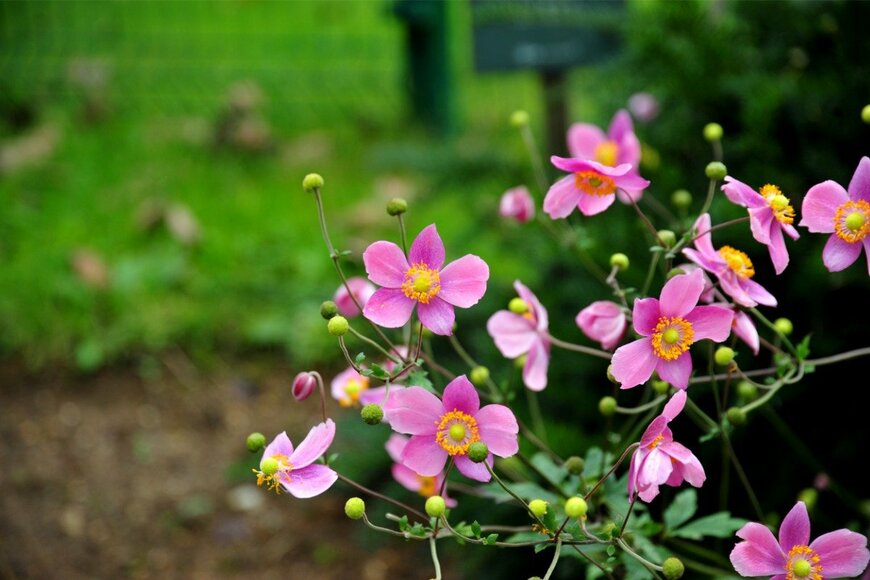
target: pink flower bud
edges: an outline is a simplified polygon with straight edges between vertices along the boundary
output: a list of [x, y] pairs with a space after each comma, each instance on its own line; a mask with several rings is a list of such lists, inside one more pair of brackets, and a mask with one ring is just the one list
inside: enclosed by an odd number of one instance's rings
[[[375, 286], [363, 277], [351, 277], [347, 282], [353, 294], [363, 308], [376, 290]], [[334, 301], [338, 307], [339, 313], [346, 317], [353, 317], [358, 316], [360, 312], [344, 285], [341, 285], [337, 290], [334, 297]]]
[[305, 371], [297, 374], [293, 380], [292, 385], [292, 394], [297, 401], [303, 401], [309, 397], [314, 391], [317, 385], [316, 377], [310, 372]]
[[603, 349], [611, 349], [618, 344], [625, 331], [626, 325], [626, 317], [620, 306], [610, 301], [596, 301], [585, 308], [577, 315], [576, 322], [585, 335], [594, 340], [600, 342]]
[[502, 218], [511, 218], [520, 223], [525, 223], [531, 220], [535, 214], [534, 200], [525, 186], [519, 186], [506, 191], [501, 198], [499, 206], [499, 212]]
[[649, 122], [655, 119], [659, 113], [659, 102], [652, 94], [644, 92], [634, 93], [629, 99], [628, 107], [634, 117], [643, 122]]

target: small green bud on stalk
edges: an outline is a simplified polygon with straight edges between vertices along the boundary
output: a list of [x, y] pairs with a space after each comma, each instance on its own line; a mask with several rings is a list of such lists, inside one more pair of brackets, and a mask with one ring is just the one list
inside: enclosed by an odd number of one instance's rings
[[583, 471], [585, 464], [585, 462], [583, 458], [576, 456], [571, 456], [565, 461], [564, 465], [568, 472], [574, 475], [580, 475]]
[[608, 366], [606, 370], [606, 375], [609, 381], [614, 384], [619, 384], [612, 372], [612, 365], [608, 365]]
[[679, 267], [675, 267], [670, 270], [666, 275], [666, 279], [669, 280], [674, 277], [679, 275], [683, 275], [687, 273], [685, 270]]
[[588, 508], [587, 502], [581, 497], [575, 496], [567, 499], [565, 506], [565, 513], [570, 518], [581, 518], [586, 515]]
[[614, 414], [616, 410], [617, 406], [617, 402], [615, 398], [608, 396], [601, 399], [599, 403], [599, 410], [603, 416], [610, 416]]
[[676, 235], [673, 231], [669, 230], [659, 230], [657, 233], [659, 239], [666, 248], [670, 248], [674, 246], [676, 242]]
[[662, 565], [663, 570], [663, 574], [667, 580], [677, 580], [682, 577], [685, 571], [685, 566], [678, 558], [670, 557], [665, 560]]
[[329, 320], [333, 318], [338, 315], [338, 309], [336, 303], [330, 300], [322, 302], [320, 309], [320, 314], [325, 320]]
[[446, 510], [446, 503], [442, 496], [435, 495], [428, 498], [425, 503], [425, 510], [427, 515], [437, 518], [443, 515]]
[[720, 162], [715, 161], [710, 163], [706, 166], [705, 172], [707, 177], [712, 180], [721, 181], [727, 174], [727, 169], [725, 165]]
[[654, 380], [652, 384], [654, 392], [660, 395], [668, 394], [670, 386], [666, 381], [658, 380]]
[[627, 270], [630, 264], [629, 258], [623, 253], [615, 253], [611, 255], [609, 262], [612, 267], [616, 267], [620, 270]]
[[528, 356], [524, 354], [514, 360], [514, 364], [515, 368], [519, 369], [523, 369], [527, 361]]
[[470, 373], [470, 380], [474, 385], [479, 386], [486, 384], [490, 377], [490, 373], [488, 368], [483, 366], [477, 366], [472, 369]]
[[328, 321], [327, 326], [328, 332], [332, 335], [338, 337], [345, 335], [349, 330], [349, 324], [346, 318], [340, 315], [336, 315]]
[[712, 143], [713, 142], [720, 141], [723, 135], [723, 129], [721, 125], [717, 123], [709, 123], [703, 128], [703, 133], [705, 140]]
[[684, 189], [680, 189], [673, 192], [671, 196], [671, 201], [672, 205], [678, 209], [687, 209], [691, 205], [692, 201], [692, 197], [691, 193]]
[[471, 444], [468, 449], [467, 455], [470, 460], [475, 463], [480, 463], [486, 460], [489, 454], [487, 445], [482, 441], [478, 441]]
[[793, 331], [793, 324], [789, 319], [785, 318], [779, 318], [774, 321], [774, 325], [778, 332], [785, 336], [791, 335]]
[[360, 497], [353, 497], [348, 499], [345, 505], [345, 513], [350, 519], [357, 520], [361, 519], [365, 513], [365, 503]]
[[758, 389], [755, 385], [748, 381], [744, 380], [738, 383], [737, 388], [739, 397], [747, 401], [751, 401], [756, 399], [758, 395]]
[[388, 202], [386, 207], [387, 213], [391, 216], [397, 216], [405, 213], [408, 209], [408, 205], [407, 201], [401, 198], [393, 198]]
[[322, 188], [324, 184], [324, 180], [322, 176], [316, 173], [310, 173], [305, 176], [302, 183], [304, 191], [311, 193], [318, 189]]
[[379, 424], [383, 418], [383, 410], [380, 405], [374, 404], [368, 404], [363, 407], [360, 413], [361, 417], [366, 424], [375, 425]]
[[735, 426], [741, 426], [745, 424], [747, 419], [746, 414], [741, 408], [737, 407], [730, 407], [726, 412], [726, 417], [731, 424]]
[[730, 364], [733, 360], [735, 355], [734, 350], [728, 347], [721, 347], [717, 348], [714, 354], [714, 359], [716, 363], [721, 366], [726, 366]]
[[248, 449], [251, 453], [255, 453], [263, 449], [266, 442], [263, 433], [255, 432], [250, 434], [247, 438], [246, 443]]
[[547, 513], [548, 507], [548, 502], [541, 499], [534, 499], [529, 502], [529, 508], [532, 514], [534, 514], [537, 518], [541, 518]]
[[510, 117], [510, 122], [513, 127], [517, 128], [521, 128], [529, 124], [529, 115], [526, 111], [522, 110], [517, 110], [512, 113]]
[[870, 104], [863, 106], [863, 108], [861, 114], [862, 121], [865, 123], [870, 124]]

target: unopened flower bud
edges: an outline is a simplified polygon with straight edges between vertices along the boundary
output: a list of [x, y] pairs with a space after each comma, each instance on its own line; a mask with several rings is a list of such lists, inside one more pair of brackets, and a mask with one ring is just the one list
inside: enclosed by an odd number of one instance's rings
[[567, 499], [565, 506], [565, 513], [570, 518], [580, 518], [586, 515], [588, 509], [587, 502], [581, 497], [575, 496]]
[[870, 104], [864, 106], [861, 113], [861, 117], [864, 123], [870, 124]]
[[793, 324], [789, 319], [785, 318], [779, 318], [774, 321], [774, 325], [779, 333], [785, 336], [789, 336], [793, 331]]
[[568, 470], [569, 473], [576, 475], [580, 475], [583, 471], [585, 464], [584, 459], [578, 456], [572, 456], [567, 458], [563, 466]]
[[336, 303], [330, 300], [328, 300], [321, 303], [320, 310], [320, 314], [324, 319], [329, 320], [336, 316], [338, 313], [338, 309]]
[[652, 384], [654, 392], [660, 395], [663, 395], [668, 393], [670, 386], [666, 381], [660, 380], [654, 380]]
[[250, 434], [247, 438], [246, 443], [248, 449], [251, 453], [255, 453], [259, 451], [264, 448], [266, 443], [263, 433], [255, 432]]
[[513, 313], [522, 315], [529, 311], [529, 307], [527, 303], [521, 298], [515, 296], [509, 303], [508, 307], [509, 311]]
[[470, 373], [470, 380], [474, 385], [479, 386], [483, 385], [488, 381], [490, 377], [490, 373], [488, 368], [483, 366], [477, 366], [472, 369]]
[[709, 123], [704, 127], [703, 132], [704, 138], [709, 142], [715, 142], [721, 140], [723, 133], [723, 129], [721, 125], [717, 123]]
[[630, 262], [628, 257], [623, 253], [615, 253], [611, 255], [610, 260], [609, 260], [611, 267], [616, 267], [622, 270], [628, 269]]
[[753, 384], [747, 380], [743, 380], [738, 383], [737, 387], [737, 391], [740, 398], [747, 401], [751, 401], [757, 398], [758, 394], [758, 388]]
[[673, 247], [676, 242], [676, 236], [674, 232], [670, 230], [659, 230], [657, 233], [659, 239], [664, 245], [667, 248]]
[[726, 416], [729, 422], [730, 423], [735, 426], [741, 426], [745, 424], [747, 419], [746, 414], [741, 408], [737, 407], [730, 407], [726, 412]]
[[377, 404], [367, 404], [361, 410], [360, 415], [364, 422], [370, 425], [377, 425], [383, 420], [383, 410], [381, 406]]
[[362, 518], [365, 513], [365, 503], [360, 497], [353, 497], [348, 499], [345, 505], [345, 513], [350, 519], [357, 520]]
[[311, 372], [300, 372], [294, 377], [291, 388], [291, 392], [294, 398], [298, 401], [302, 401], [308, 398], [314, 391], [317, 385], [316, 377]]
[[617, 402], [615, 398], [608, 396], [602, 398], [599, 403], [599, 410], [603, 416], [610, 416], [614, 414], [616, 410], [617, 406]]
[[612, 364], [607, 367], [606, 371], [606, 375], [609, 381], [614, 384], [619, 384], [612, 371]]
[[510, 118], [510, 122], [512, 126], [516, 128], [520, 128], [528, 125], [529, 121], [529, 115], [526, 111], [522, 110], [516, 110], [511, 114]]
[[336, 315], [328, 321], [327, 328], [330, 334], [337, 337], [345, 335], [349, 329], [349, 324], [346, 318], [340, 315]]
[[433, 495], [426, 500], [425, 505], [425, 513], [431, 517], [440, 517], [445, 513], [446, 505], [444, 498], [438, 495]]
[[407, 201], [401, 198], [393, 198], [388, 202], [386, 207], [387, 213], [391, 216], [398, 216], [408, 211], [408, 205]]
[[722, 346], [717, 348], [714, 354], [714, 359], [717, 364], [721, 366], [726, 366], [730, 364], [733, 360], [735, 355], [734, 350], [728, 347]]
[[685, 571], [685, 566], [677, 557], [669, 557], [663, 562], [662, 567], [663, 574], [667, 580], [677, 580], [682, 577]]
[[548, 506], [548, 502], [541, 499], [534, 499], [529, 502], [529, 508], [532, 514], [541, 519], [547, 512]]
[[475, 463], [480, 463], [486, 460], [489, 454], [488, 446], [482, 441], [478, 441], [471, 444], [468, 449], [467, 455], [470, 460]]
[[705, 173], [709, 179], [719, 181], [723, 179], [727, 174], [727, 168], [723, 163], [716, 161], [710, 163], [706, 166]]
[[322, 188], [324, 184], [324, 180], [322, 176], [316, 173], [310, 173], [305, 176], [302, 183], [303, 187], [305, 191], [310, 193], [318, 189]]
[[260, 469], [265, 476], [269, 476], [273, 475], [278, 471], [279, 465], [277, 460], [271, 457], [263, 459], [260, 463]]
[[818, 491], [813, 488], [804, 488], [798, 495], [798, 500], [804, 502], [808, 510], [812, 510], [815, 505], [818, 498]]
[[692, 201], [692, 197], [691, 193], [684, 189], [680, 189], [673, 192], [671, 196], [671, 202], [676, 208], [681, 209], [687, 209], [691, 205]]

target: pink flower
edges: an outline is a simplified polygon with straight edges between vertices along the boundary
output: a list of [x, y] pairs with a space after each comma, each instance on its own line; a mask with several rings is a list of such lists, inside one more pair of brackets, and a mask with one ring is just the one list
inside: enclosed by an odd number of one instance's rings
[[292, 394], [297, 401], [303, 401], [309, 397], [314, 391], [317, 385], [317, 380], [314, 374], [310, 372], [299, 372], [294, 378], [291, 389]]
[[711, 223], [709, 214], [704, 214], [699, 217], [694, 226], [696, 232], [700, 234], [694, 242], [695, 249], [687, 248], [683, 250], [683, 254], [702, 268], [717, 277], [723, 290], [738, 304], [747, 307], [754, 307], [758, 305], [776, 306], [777, 300], [758, 283], [750, 279], [756, 274], [751, 260], [745, 253], [730, 246], [722, 246], [718, 251], [713, 248], [710, 231]]
[[[258, 487], [266, 483], [268, 488], [280, 493], [281, 487], [297, 498], [309, 498], [320, 494], [327, 490], [337, 479], [337, 474], [327, 466], [313, 462], [324, 453], [332, 442], [335, 434], [335, 423], [329, 418], [325, 423], [321, 423], [311, 429], [305, 438], [294, 451], [292, 443], [285, 432], [280, 433], [265, 449], [260, 464], [260, 470], [256, 470]], [[271, 474], [264, 473], [264, 463], [268, 460], [275, 460], [278, 469]]]
[[655, 370], [661, 379], [680, 389], [686, 389], [692, 370], [692, 362], [689, 348], [695, 342], [705, 339], [721, 342], [727, 339], [730, 333], [734, 313], [728, 309], [717, 306], [696, 306], [705, 286], [702, 272], [696, 271], [691, 274], [674, 276], [664, 285], [659, 299], [649, 298], [636, 300], [633, 309], [633, 324], [635, 331], [644, 337], [617, 349], [612, 358], [612, 373], [623, 389], [631, 388], [646, 382]]
[[619, 305], [609, 301], [596, 301], [580, 311], [576, 318], [576, 323], [585, 335], [591, 339], [600, 342], [603, 349], [608, 350], [616, 346], [623, 336], [626, 328], [626, 316], [622, 309]]
[[370, 280], [382, 286], [371, 297], [364, 308], [364, 316], [379, 325], [390, 328], [402, 327], [410, 319], [414, 306], [418, 303], [418, 316], [422, 325], [439, 335], [451, 335], [455, 316], [454, 307], [468, 308], [476, 304], [485, 293], [489, 272], [487, 264], [477, 256], [468, 254], [442, 268], [446, 256], [443, 244], [434, 224], [422, 230], [411, 246], [408, 259], [397, 245], [381, 240], [370, 245], [362, 256]]
[[[425, 498], [440, 494], [444, 481], [444, 473], [441, 472], [435, 476], [422, 476], [412, 470], [401, 463], [401, 456], [410, 438], [393, 432], [386, 444], [386, 450], [395, 463], [392, 466], [391, 471], [395, 480], [408, 490], [418, 493]], [[451, 508], [457, 506], [457, 500], [448, 497], [445, 489], [444, 499], [447, 506]]]
[[[362, 307], [364, 307], [371, 296], [375, 293], [376, 287], [367, 280], [361, 277], [352, 277], [347, 280], [347, 286], [349, 286], [352, 293]], [[361, 314], [344, 284], [342, 284], [336, 291], [333, 299], [338, 309], [340, 314], [346, 317], [354, 317]]]
[[483, 463], [474, 463], [467, 456], [468, 448], [477, 441], [484, 441], [490, 452], [486, 462], [490, 467], [493, 463], [492, 454], [506, 458], [518, 452], [518, 424], [512, 412], [503, 405], [493, 404], [480, 408], [478, 393], [463, 374], [449, 383], [443, 392], [443, 401], [421, 387], [411, 387], [395, 394], [394, 408], [391, 412], [391, 427], [398, 432], [412, 435], [401, 455], [401, 460], [404, 465], [420, 475], [436, 477], [444, 468], [448, 457], [452, 457], [458, 470], [465, 476], [478, 481], [489, 481], [491, 476]]
[[649, 185], [649, 181], [642, 178], [634, 172], [632, 164], [621, 164], [615, 167], [610, 167], [593, 161], [576, 158], [564, 158], [553, 156], [550, 161], [558, 168], [571, 173], [551, 186], [545, 197], [543, 209], [552, 219], [565, 218], [577, 207], [583, 215], [590, 216], [603, 212], [613, 203], [617, 192], [621, 191], [625, 193], [641, 191]]
[[519, 296], [525, 303], [528, 310], [523, 315], [504, 310], [496, 312], [487, 322], [487, 329], [502, 355], [508, 358], [516, 358], [527, 354], [523, 370], [523, 380], [528, 388], [535, 391], [542, 391], [547, 385], [547, 373], [550, 354], [550, 343], [548, 339], [548, 313], [531, 291], [518, 280], [513, 284]]
[[745, 311], [734, 309], [734, 320], [732, 324], [732, 331], [737, 337], [747, 344], [755, 355], [759, 354], [760, 341], [757, 329], [750, 316]]
[[534, 201], [528, 190], [525, 186], [520, 186], [508, 190], [502, 195], [499, 206], [500, 217], [513, 219], [520, 223], [526, 223], [535, 217], [535, 206]]
[[652, 94], [645, 92], [639, 92], [634, 94], [629, 98], [628, 107], [632, 114], [639, 120], [643, 122], [649, 122], [655, 119], [659, 113], [659, 102]]
[[342, 407], [352, 407], [360, 404], [363, 393], [367, 391], [370, 383], [369, 378], [361, 375], [353, 367], [349, 367], [334, 377], [331, 383], [331, 394], [333, 398], [337, 400]]
[[814, 580], [857, 576], [866, 568], [870, 557], [865, 536], [845, 529], [841, 529], [822, 535], [810, 543], [810, 522], [805, 504], [799, 500], [785, 518], [780, 526], [778, 541], [767, 527], [759, 523], [749, 522], [735, 534], [744, 541], [737, 543], [730, 555], [730, 560], [736, 571], [743, 576], [772, 576], [772, 580], [792, 580], [796, 578]]
[[704, 470], [698, 459], [683, 445], [674, 441], [672, 433], [668, 425], [683, 409], [687, 396], [685, 391], [678, 391], [665, 406], [662, 414], [652, 421], [642, 436], [639, 447], [635, 450], [630, 463], [628, 479], [628, 493], [631, 498], [636, 494], [644, 501], [649, 503], [659, 494], [659, 485], [679, 486], [684, 480], [696, 487], [701, 487], [706, 478]]
[[755, 240], [767, 246], [776, 273], [781, 274], [789, 263], [789, 257], [784, 240], [783, 232], [794, 240], [799, 239], [799, 234], [792, 225], [795, 213], [789, 199], [785, 197], [777, 186], [769, 184], [764, 185], [757, 193], [747, 185], [727, 175], [721, 189], [730, 201], [748, 209], [751, 230]]
[[799, 225], [808, 228], [811, 233], [831, 233], [822, 254], [823, 263], [830, 272], [841, 271], [855, 262], [860, 254], [863, 246], [870, 271], [870, 208], [870, 158], [864, 156], [860, 161], [846, 191], [836, 182], [829, 180], [814, 186], [807, 192], [802, 204], [803, 217]]

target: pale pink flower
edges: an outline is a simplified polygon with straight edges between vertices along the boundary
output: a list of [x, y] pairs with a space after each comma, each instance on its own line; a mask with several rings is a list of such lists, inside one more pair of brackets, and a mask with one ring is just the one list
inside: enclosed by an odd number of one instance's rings
[[518, 186], [507, 191], [503, 194], [500, 200], [499, 209], [500, 217], [508, 219], [513, 219], [520, 223], [526, 223], [535, 217], [535, 206], [534, 201], [527, 187], [523, 186]]
[[580, 311], [575, 320], [577, 325], [587, 337], [600, 343], [603, 349], [609, 350], [618, 344], [625, 332], [626, 326], [626, 318], [625, 313], [619, 305], [610, 301], [596, 301]]
[[810, 521], [805, 504], [799, 500], [785, 517], [780, 527], [778, 540], [766, 525], [750, 521], [735, 534], [744, 541], [736, 544], [730, 555], [730, 560], [738, 574], [745, 577], [768, 576], [775, 580], [790, 580], [801, 578], [816, 580], [859, 576], [870, 562], [870, 552], [867, 548], [867, 539], [864, 535], [844, 529], [823, 534], [810, 543]]
[[468, 254], [444, 266], [445, 254], [444, 246], [434, 224], [423, 229], [412, 244], [407, 259], [398, 245], [381, 240], [370, 245], [362, 256], [370, 280], [382, 286], [371, 297], [364, 308], [364, 316], [378, 325], [390, 328], [399, 328], [409, 321], [415, 305], [418, 305], [418, 316], [422, 325], [439, 335], [451, 335], [455, 318], [454, 307], [468, 308], [476, 304], [485, 293], [489, 272], [487, 264], [477, 256]]
[[639, 120], [645, 123], [652, 121], [658, 116], [660, 108], [659, 103], [655, 96], [647, 92], [639, 92], [632, 95], [628, 101], [628, 107], [632, 114]]
[[369, 378], [364, 376], [359, 373], [352, 367], [348, 367], [334, 378], [331, 383], [331, 395], [343, 407], [359, 406], [362, 402], [362, 395], [368, 390], [370, 383]]
[[523, 315], [504, 310], [496, 312], [487, 322], [487, 330], [502, 355], [508, 358], [516, 358], [527, 354], [523, 370], [523, 379], [526, 386], [533, 391], [541, 391], [547, 386], [547, 373], [550, 354], [550, 342], [548, 338], [548, 312], [531, 291], [518, 280], [513, 283], [518, 295], [525, 303], [528, 309]]
[[385, 446], [388, 453], [394, 462], [391, 468], [391, 472], [395, 480], [408, 490], [418, 493], [425, 498], [440, 494], [442, 487], [445, 489], [444, 494], [445, 504], [451, 508], [457, 506], [457, 501], [447, 495], [446, 486], [444, 486], [444, 475], [443, 471], [435, 476], [422, 476], [401, 463], [401, 457], [408, 442], [408, 437], [394, 432], [388, 440]]
[[629, 164], [621, 164], [615, 167], [610, 167], [593, 161], [576, 158], [564, 158], [553, 156], [551, 161], [558, 169], [571, 173], [551, 186], [545, 197], [543, 209], [552, 219], [565, 218], [578, 208], [584, 216], [591, 216], [603, 212], [615, 201], [618, 190], [626, 193], [641, 191], [649, 185], [649, 181], [642, 178], [633, 171], [633, 166]]
[[[321, 423], [311, 429], [308, 434], [295, 450], [285, 431], [281, 433], [265, 448], [260, 464], [260, 470], [255, 470], [258, 486], [265, 483], [268, 488], [280, 493], [281, 487], [297, 498], [309, 498], [320, 494], [327, 490], [337, 479], [337, 474], [327, 466], [313, 463], [324, 454], [333, 440], [335, 433], [335, 424], [330, 418], [325, 423]], [[263, 474], [263, 462], [268, 459], [276, 461], [278, 468], [272, 475]]]
[[[347, 280], [347, 285], [358, 302], [364, 308], [367, 302], [376, 290], [375, 286], [363, 277], [352, 277]], [[353, 317], [358, 316], [360, 312], [344, 284], [342, 284], [336, 291], [333, 299], [337, 307], [340, 314], [346, 317]]]

